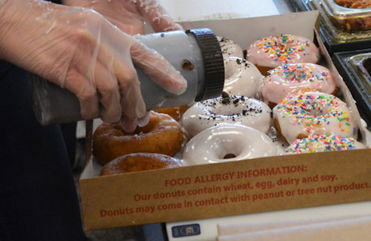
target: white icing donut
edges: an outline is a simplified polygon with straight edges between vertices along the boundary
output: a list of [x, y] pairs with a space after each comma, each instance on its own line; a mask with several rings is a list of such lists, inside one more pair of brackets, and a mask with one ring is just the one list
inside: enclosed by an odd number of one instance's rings
[[229, 39], [223, 37], [217, 36], [223, 56], [224, 59], [226, 59], [229, 57], [233, 57], [231, 56], [243, 58], [243, 51], [241, 47], [233, 41]]
[[275, 121], [275, 125], [282, 135], [286, 139], [288, 143], [293, 143], [296, 139], [300, 139], [315, 134], [322, 135], [335, 134], [341, 136], [345, 136], [352, 137], [354, 132], [355, 127], [349, 110], [344, 102], [332, 95], [319, 92], [307, 92], [303, 94], [290, 96], [283, 99], [273, 110], [273, 117]]
[[262, 85], [263, 76], [255, 66], [251, 63], [241, 58], [237, 57], [230, 57], [224, 60], [225, 62], [225, 78], [224, 91], [228, 93], [228, 94], [241, 96], [254, 97]]
[[195, 135], [203, 130], [221, 123], [235, 123], [250, 126], [263, 132], [267, 132], [271, 123], [271, 109], [264, 103], [258, 100], [241, 96], [230, 96], [224, 93], [223, 96], [196, 103], [184, 113], [181, 121], [183, 126], [191, 137]]
[[236, 161], [255, 158], [280, 155], [276, 147], [276, 146], [268, 136], [262, 132], [250, 127], [237, 124], [223, 124], [208, 128], [192, 138], [186, 145], [183, 154], [183, 160], [192, 165], [214, 163], [229, 161]]

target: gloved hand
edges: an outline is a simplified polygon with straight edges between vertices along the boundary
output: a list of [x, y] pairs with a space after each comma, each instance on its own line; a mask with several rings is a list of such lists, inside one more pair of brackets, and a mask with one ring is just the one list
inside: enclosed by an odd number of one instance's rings
[[93, 9], [99, 12], [115, 25], [119, 27], [122, 30], [129, 34], [144, 34], [144, 21], [146, 20], [153, 28], [157, 32], [161, 32], [175, 30], [180, 30], [183, 28], [178, 24], [177, 24], [168, 16], [166, 12], [156, 0], [64, 0], [63, 2], [68, 5], [84, 7]]
[[82, 118], [89, 119], [99, 115], [99, 102], [104, 107], [100, 115], [105, 122], [116, 122], [121, 120], [128, 131], [135, 129], [138, 119], [144, 117], [146, 112], [145, 105], [141, 95], [139, 84], [132, 60], [136, 63], [161, 86], [171, 93], [180, 94], [186, 90], [186, 81], [167, 61], [153, 50], [148, 49], [133, 38], [120, 30], [95, 11], [81, 8], [73, 8], [36, 0], [12, 0], [0, 5], [0, 57], [63, 87], [74, 93], [80, 99]]

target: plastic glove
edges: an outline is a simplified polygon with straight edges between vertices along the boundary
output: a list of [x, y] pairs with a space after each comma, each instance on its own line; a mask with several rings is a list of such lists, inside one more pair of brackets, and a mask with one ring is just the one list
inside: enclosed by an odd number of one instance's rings
[[[167, 14], [166, 12], [156, 0], [65, 0], [63, 1], [66, 5], [83, 7], [93, 9], [100, 13], [116, 26], [125, 32], [132, 35], [137, 34], [144, 34], [144, 25], [145, 21], [151, 24], [152, 28], [157, 32], [163, 31], [182, 30], [181, 26], [173, 21]], [[146, 118], [142, 118], [138, 125], [143, 126], [147, 124], [149, 119], [149, 113], [148, 111]], [[147, 59], [145, 65], [148, 65], [152, 63], [152, 59]]]
[[174, 30], [180, 30], [183, 28], [178, 24], [177, 24], [168, 16], [166, 12], [156, 0], [64, 0], [65, 4], [73, 6], [79, 6], [93, 9], [99, 12], [115, 25], [124, 31], [130, 34], [144, 34], [144, 21], [149, 22], [155, 31], [158, 32]]
[[[138, 119], [144, 117], [146, 112], [145, 105], [141, 95], [139, 83], [132, 61], [137, 63], [160, 85], [170, 92], [177, 94], [184, 92], [186, 88], [186, 81], [162, 56], [142, 45], [133, 38], [115, 27], [95, 11], [81, 8], [73, 8], [36, 0], [12, 0], [0, 5], [0, 57], [63, 87], [76, 94], [80, 101], [82, 118], [89, 119], [100, 115], [105, 122], [116, 122], [121, 120], [128, 131], [134, 130]], [[99, 102], [103, 106], [103, 110], [99, 114]]]

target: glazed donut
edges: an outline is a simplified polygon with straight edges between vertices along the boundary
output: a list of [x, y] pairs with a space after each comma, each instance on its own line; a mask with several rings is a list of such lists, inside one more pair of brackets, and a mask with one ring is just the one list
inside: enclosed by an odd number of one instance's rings
[[272, 69], [278, 66], [283, 64], [294, 63], [317, 63], [319, 59], [319, 49], [315, 46], [313, 42], [308, 39], [307, 38], [290, 34], [280, 34], [282, 35], [271, 36], [260, 39], [255, 42], [249, 47], [247, 55], [247, 60], [256, 65], [262, 74], [266, 75], [268, 70]]
[[129, 172], [134, 172], [146, 170], [150, 170], [157, 169], [178, 167], [183, 165], [182, 161], [178, 159], [166, 155], [155, 153], [134, 153], [130, 154], [124, 155], [113, 160], [107, 163], [102, 167], [101, 172], [102, 176], [108, 175], [112, 175]]
[[196, 103], [185, 112], [182, 118], [181, 122], [183, 126], [187, 131], [190, 136], [193, 136], [205, 129], [221, 123], [236, 123], [252, 127], [266, 133], [271, 123], [271, 109], [264, 103], [258, 100], [241, 96], [230, 96], [223, 92], [223, 96]]
[[273, 115], [275, 127], [288, 143], [292, 143], [297, 139], [301, 139], [316, 134], [322, 135], [333, 134], [341, 136], [348, 136], [352, 137], [355, 130], [350, 111], [345, 103], [333, 95], [317, 92], [307, 92], [303, 94], [288, 96], [279, 103], [273, 110]]
[[241, 47], [233, 41], [229, 39], [223, 37], [217, 36], [219, 43], [223, 56], [224, 59], [226, 59], [230, 57], [238, 57], [243, 58], [243, 51]]
[[171, 116], [171, 117], [177, 121], [179, 121], [181, 118], [183, 114], [189, 107], [190, 106], [185, 105], [184, 106], [170, 107], [166, 108], [162, 108], [154, 110], [155, 112], [160, 113], [167, 114]]
[[100, 164], [104, 164], [120, 156], [131, 153], [144, 152], [165, 154], [172, 156], [178, 152], [182, 145], [186, 137], [179, 123], [169, 116], [169, 115], [157, 113], [152, 111], [150, 114], [150, 119], [148, 124], [143, 127], [137, 127], [134, 133], [129, 134], [125, 132], [120, 124], [114, 124], [104, 123], [99, 126], [94, 133], [93, 138], [93, 154]]
[[227, 59], [225, 59], [225, 82], [223, 91], [231, 95], [245, 96], [250, 97], [255, 97], [262, 84], [263, 77], [259, 71], [254, 65], [247, 61], [241, 58], [237, 57], [230, 57]]
[[269, 103], [269, 106], [274, 107], [281, 99], [285, 98], [288, 94], [292, 95], [301, 90], [314, 91], [318, 91], [330, 94], [334, 94], [336, 87], [334, 80], [332, 78], [330, 71], [326, 68], [317, 64], [305, 63], [297, 63], [293, 64], [285, 64], [277, 67], [269, 72], [269, 75], [264, 78], [263, 81], [262, 95], [265, 101]]
[[289, 147], [285, 149], [285, 153], [293, 154], [304, 153], [322, 152], [333, 151], [351, 150], [356, 149], [360, 149], [365, 148], [365, 145], [357, 141], [353, 138], [349, 137], [345, 137], [334, 135], [328, 134], [330, 135], [312, 135], [307, 138], [299, 139], [295, 140]]
[[253, 128], [237, 124], [228, 124], [226, 123], [206, 129], [195, 136], [187, 143], [183, 152], [183, 160], [192, 165], [223, 162], [228, 161], [235, 161], [260, 157], [273, 156], [280, 154], [276, 146], [267, 135], [260, 131]]

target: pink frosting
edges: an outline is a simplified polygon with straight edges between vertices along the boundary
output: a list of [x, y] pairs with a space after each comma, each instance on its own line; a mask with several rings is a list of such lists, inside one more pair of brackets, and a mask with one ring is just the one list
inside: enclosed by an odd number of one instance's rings
[[312, 41], [304, 37], [287, 34], [283, 34], [276, 36], [270, 36], [259, 40], [252, 44], [248, 50], [247, 59], [255, 65], [269, 67], [273, 68], [278, 66], [282, 64], [295, 63], [317, 63], [319, 58], [319, 51]]
[[322, 66], [316, 64], [306, 63], [301, 63], [297, 64], [285, 64], [278, 67], [270, 71], [269, 70], [269, 75], [264, 78], [263, 83], [263, 87], [262, 94], [265, 101], [269, 102], [278, 103], [281, 99], [285, 98], [288, 94], [292, 94], [296, 92], [301, 89], [307, 89], [313, 91], [314, 90], [330, 94], [334, 92], [336, 87], [335, 83], [331, 75], [330, 71], [326, 68]]

